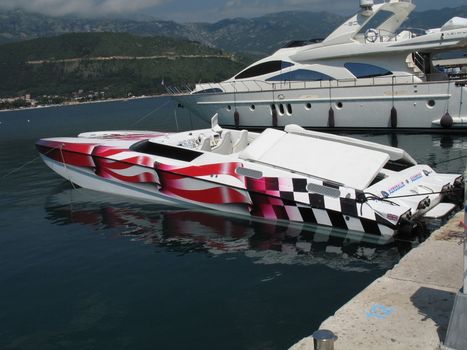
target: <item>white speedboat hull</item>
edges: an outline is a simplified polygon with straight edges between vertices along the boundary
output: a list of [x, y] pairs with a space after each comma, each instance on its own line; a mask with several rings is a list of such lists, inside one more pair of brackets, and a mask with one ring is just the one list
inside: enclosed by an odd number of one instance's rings
[[427, 165], [419, 165], [403, 150], [350, 138], [313, 132], [291, 125], [283, 131], [268, 129], [261, 134], [220, 128], [215, 120], [212, 128], [172, 134], [155, 133], [151, 134], [87, 133], [75, 138], [40, 139], [36, 145], [45, 163], [58, 174], [75, 185], [94, 190], [175, 205], [201, 207], [233, 214], [280, 222], [284, 221], [326, 226], [389, 239], [402, 230], [410, 230], [416, 221], [442, 201], [457, 202], [462, 196], [462, 176], [453, 174], [438, 174]]

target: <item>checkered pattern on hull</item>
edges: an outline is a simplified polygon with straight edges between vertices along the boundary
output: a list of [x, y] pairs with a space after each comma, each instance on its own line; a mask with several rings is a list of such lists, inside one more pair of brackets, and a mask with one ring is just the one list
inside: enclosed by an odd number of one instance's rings
[[246, 185], [253, 203], [251, 214], [258, 217], [280, 220], [287, 220], [334, 227], [346, 230], [358, 231], [377, 236], [393, 236], [395, 227], [377, 214], [365, 203], [357, 200], [358, 194], [355, 190], [337, 186], [329, 183], [316, 181], [316, 185], [340, 190], [341, 196], [336, 198], [316, 193], [310, 193], [307, 189], [308, 179], [289, 179], [267, 178], [256, 179], [246, 178]]

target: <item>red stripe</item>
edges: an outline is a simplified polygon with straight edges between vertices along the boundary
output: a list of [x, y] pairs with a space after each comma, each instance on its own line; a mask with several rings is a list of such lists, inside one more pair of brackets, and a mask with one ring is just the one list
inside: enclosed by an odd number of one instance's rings
[[242, 163], [223, 163], [211, 164], [200, 166], [194, 166], [179, 168], [172, 166], [158, 163], [156, 166], [156, 169], [174, 173], [178, 175], [189, 176], [193, 177], [200, 176], [205, 176], [217, 174], [221, 174], [230, 175], [237, 178], [241, 179], [241, 176], [237, 175], [235, 171], [237, 167], [242, 166]]
[[90, 155], [95, 146], [99, 144], [95, 143], [87, 144], [81, 143], [74, 143], [64, 142], [45, 140], [39, 140], [36, 145], [48, 147], [49, 148], [60, 149], [64, 151], [67, 151], [80, 153]]
[[95, 166], [93, 160], [91, 156], [87, 154], [76, 153], [58, 149], [50, 148], [43, 146], [38, 145], [36, 146], [40, 153], [41, 153], [47, 157], [61, 163], [64, 163], [70, 165], [82, 167], [89, 167], [91, 168]]
[[230, 188], [224, 187], [215, 187], [210, 189], [198, 190], [185, 190], [174, 187], [163, 187], [162, 192], [168, 194], [173, 194], [179, 197], [193, 201], [202, 203], [211, 204], [250, 204], [249, 198], [245, 195], [236, 190]]
[[[100, 157], [109, 159], [111, 161], [120, 162], [124, 168], [127, 165], [123, 163], [129, 163], [131, 164], [147, 166], [152, 168], [154, 165], [154, 161], [151, 157], [143, 155], [139, 153], [133, 152], [128, 149], [114, 148], [107, 146], [99, 146], [94, 149], [92, 154], [96, 157]], [[112, 159], [112, 157], [119, 154], [124, 152], [130, 152], [134, 155], [121, 160], [116, 160]], [[114, 165], [115, 169], [120, 165]]]

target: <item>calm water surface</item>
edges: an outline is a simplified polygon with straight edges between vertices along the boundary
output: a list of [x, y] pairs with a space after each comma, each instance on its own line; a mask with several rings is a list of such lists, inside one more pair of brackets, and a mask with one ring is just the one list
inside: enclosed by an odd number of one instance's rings
[[[69, 183], [54, 174], [37, 159], [34, 143], [40, 137], [74, 135], [78, 132], [107, 129], [147, 129], [170, 130], [207, 127], [184, 110], [176, 109], [166, 98], [158, 98], [0, 113], [0, 349], [285, 349], [317, 329], [321, 322], [366, 286], [393, 266], [414, 244], [402, 241], [383, 247], [331, 236], [327, 230], [312, 231], [222, 216], [211, 213], [133, 201], [121, 197], [97, 193], [82, 189], [74, 190]], [[438, 163], [437, 171], [463, 172], [466, 160], [444, 161], [466, 155], [467, 137], [462, 135], [356, 135], [361, 138], [403, 147], [422, 163]]]

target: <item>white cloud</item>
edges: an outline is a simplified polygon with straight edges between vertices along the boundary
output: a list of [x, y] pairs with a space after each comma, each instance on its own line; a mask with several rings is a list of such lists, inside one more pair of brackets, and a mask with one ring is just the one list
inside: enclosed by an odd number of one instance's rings
[[89, 16], [98, 16], [112, 14], [124, 14], [130, 12], [136, 12], [165, 3], [168, 0], [0, 0], [0, 8], [7, 9], [11, 9], [20, 8], [30, 12], [37, 12], [45, 14], [58, 16], [71, 14]]

